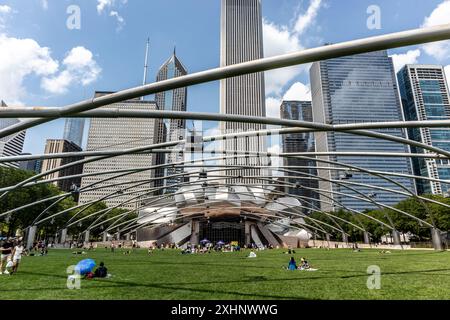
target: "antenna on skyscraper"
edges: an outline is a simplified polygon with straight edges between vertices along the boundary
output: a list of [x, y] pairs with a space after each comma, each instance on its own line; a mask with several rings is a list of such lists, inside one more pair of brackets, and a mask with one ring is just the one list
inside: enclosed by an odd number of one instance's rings
[[[149, 38], [148, 37], [146, 45], [146, 49], [144, 65], [144, 69], [143, 84], [144, 86], [147, 82], [148, 64], [149, 45], [150, 44], [149, 39]], [[142, 99], [140, 100], [144, 100], [144, 96], [140, 98]]]

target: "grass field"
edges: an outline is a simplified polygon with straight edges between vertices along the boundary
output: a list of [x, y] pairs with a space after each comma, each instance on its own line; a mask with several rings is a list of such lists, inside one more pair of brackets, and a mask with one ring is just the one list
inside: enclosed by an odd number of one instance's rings
[[[114, 254], [101, 248], [84, 255], [74, 255], [68, 250], [51, 250], [48, 256], [24, 257], [19, 272], [12, 276], [0, 275], [0, 299], [202, 299], [446, 299], [450, 298], [450, 252], [418, 251], [394, 251], [390, 254], [381, 254], [376, 250], [364, 250], [359, 252], [343, 249], [332, 250], [316, 249], [299, 249], [295, 255], [297, 261], [302, 256], [306, 257], [317, 271], [313, 272], [282, 270], [290, 258], [280, 250], [257, 251], [258, 257], [254, 259], [247, 259], [248, 252], [222, 253], [214, 253], [202, 255], [182, 255], [177, 251], [159, 251], [149, 256], [145, 250], [136, 250], [130, 255], [125, 255], [118, 249]], [[82, 280], [80, 290], [70, 290], [66, 288], [66, 268], [85, 258], [93, 258], [98, 263], [103, 260], [113, 276], [109, 279]], [[371, 265], [378, 265], [381, 269], [381, 290], [369, 290], [366, 285], [368, 277], [367, 268]]]

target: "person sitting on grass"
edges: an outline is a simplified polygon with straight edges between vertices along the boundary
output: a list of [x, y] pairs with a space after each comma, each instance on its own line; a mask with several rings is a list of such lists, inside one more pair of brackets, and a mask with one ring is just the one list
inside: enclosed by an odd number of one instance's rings
[[106, 278], [108, 274], [107, 272], [107, 268], [104, 266], [104, 262], [101, 262], [98, 268], [95, 270], [94, 275], [95, 278]]
[[291, 258], [288, 265], [287, 269], [290, 270], [295, 270], [297, 269], [297, 265], [295, 260], [294, 257], [291, 257]]
[[301, 263], [299, 267], [297, 268], [301, 270], [309, 269], [310, 267], [309, 263], [308, 262], [305, 258], [302, 257], [301, 259]]

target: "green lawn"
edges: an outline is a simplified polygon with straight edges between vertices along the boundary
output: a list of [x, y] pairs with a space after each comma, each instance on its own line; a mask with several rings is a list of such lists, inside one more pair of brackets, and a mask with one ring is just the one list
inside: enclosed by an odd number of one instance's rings
[[[114, 254], [101, 248], [82, 256], [71, 254], [70, 250], [51, 250], [48, 256], [24, 257], [18, 274], [12, 276], [0, 275], [0, 299], [216, 299], [448, 299], [450, 295], [450, 252], [418, 251], [394, 251], [390, 254], [381, 254], [376, 250], [365, 250], [359, 252], [343, 249], [326, 250], [322, 249], [299, 249], [295, 255], [297, 261], [302, 256], [307, 257], [314, 268], [320, 269], [314, 272], [282, 270], [282, 266], [287, 265], [290, 256], [283, 254], [281, 250], [270, 250], [257, 252], [258, 257], [254, 259], [245, 258], [248, 252], [224, 253], [215, 253], [203, 255], [182, 255], [177, 251], [159, 251], [149, 256], [145, 250], [136, 250], [130, 255], [125, 255], [118, 249]], [[93, 258], [98, 263], [103, 260], [113, 277], [109, 279], [82, 280], [80, 290], [70, 290], [66, 288], [66, 268], [85, 258]], [[368, 278], [367, 269], [371, 265], [378, 265], [381, 269], [381, 290], [368, 290], [366, 284]]]

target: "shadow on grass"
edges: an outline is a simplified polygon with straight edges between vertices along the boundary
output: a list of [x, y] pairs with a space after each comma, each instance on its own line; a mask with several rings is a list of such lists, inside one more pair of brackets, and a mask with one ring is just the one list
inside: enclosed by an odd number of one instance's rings
[[[99, 283], [99, 286], [85, 286], [82, 290], [91, 290], [111, 288], [152, 288], [154, 289], [187, 291], [195, 293], [207, 293], [215, 297], [219, 294], [222, 295], [230, 295], [235, 297], [269, 299], [279, 299], [302, 300], [311, 299], [300, 296], [283, 296], [271, 294], [253, 293], [240, 292], [238, 291], [197, 288], [187, 288], [184, 286], [195, 285], [223, 285], [235, 283], [248, 284], [258, 282], [265, 283], [263, 282], [304, 281], [311, 281], [325, 279], [346, 279], [362, 277], [367, 277], [368, 273], [357, 273], [357, 274], [337, 276], [336, 275], [330, 276], [296, 277], [269, 279], [264, 276], [251, 276], [246, 279], [235, 280], [215, 281], [188, 282], [184, 283], [142, 283], [122, 281], [118, 281], [110, 279], [106, 280], [90, 280]], [[422, 274], [423, 273], [450, 271], [450, 269], [446, 268], [444, 269], [436, 269], [390, 272], [382, 273], [382, 275]], [[66, 275], [38, 273], [33, 272], [24, 272], [22, 273], [35, 276], [53, 277], [66, 280]], [[34, 288], [21, 288], [20, 291], [64, 290], [68, 290], [61, 287], [38, 287]], [[15, 290], [2, 289], [3, 292], [19, 291]], [[347, 270], [332, 270], [335, 271], [350, 272]]]
[[[212, 298], [217, 294], [226, 295], [231, 295], [235, 297], [250, 298], [273, 299], [301, 300], [305, 300], [309, 299], [299, 296], [284, 296], [255, 293], [249, 293], [233, 291], [204, 289], [202, 288], [187, 288], [183, 286], [187, 285], [210, 284], [219, 284], [262, 281], [269, 281], [263, 277], [251, 277], [250, 279], [246, 280], [216, 281], [210, 282], [186, 283], [164, 283], [166, 284], [158, 283], [149, 284], [121, 281], [117, 281], [109, 279], [101, 280], [92, 280], [101, 283], [111, 283], [114, 285], [107, 285], [83, 287], [83, 290], [114, 288], [114, 289], [121, 288], [150, 288], [168, 290], [172, 291], [176, 290], [211, 294]], [[61, 287], [40, 287], [38, 288], [21, 288], [20, 291], [33, 291], [54, 290], [69, 290]], [[28, 274], [41, 276], [61, 278], [65, 280], [66, 276], [29, 272]], [[19, 291], [13, 289], [11, 290], [2, 290], [2, 292], [15, 291]], [[291, 279], [279, 279], [282, 280], [293, 280]]]

